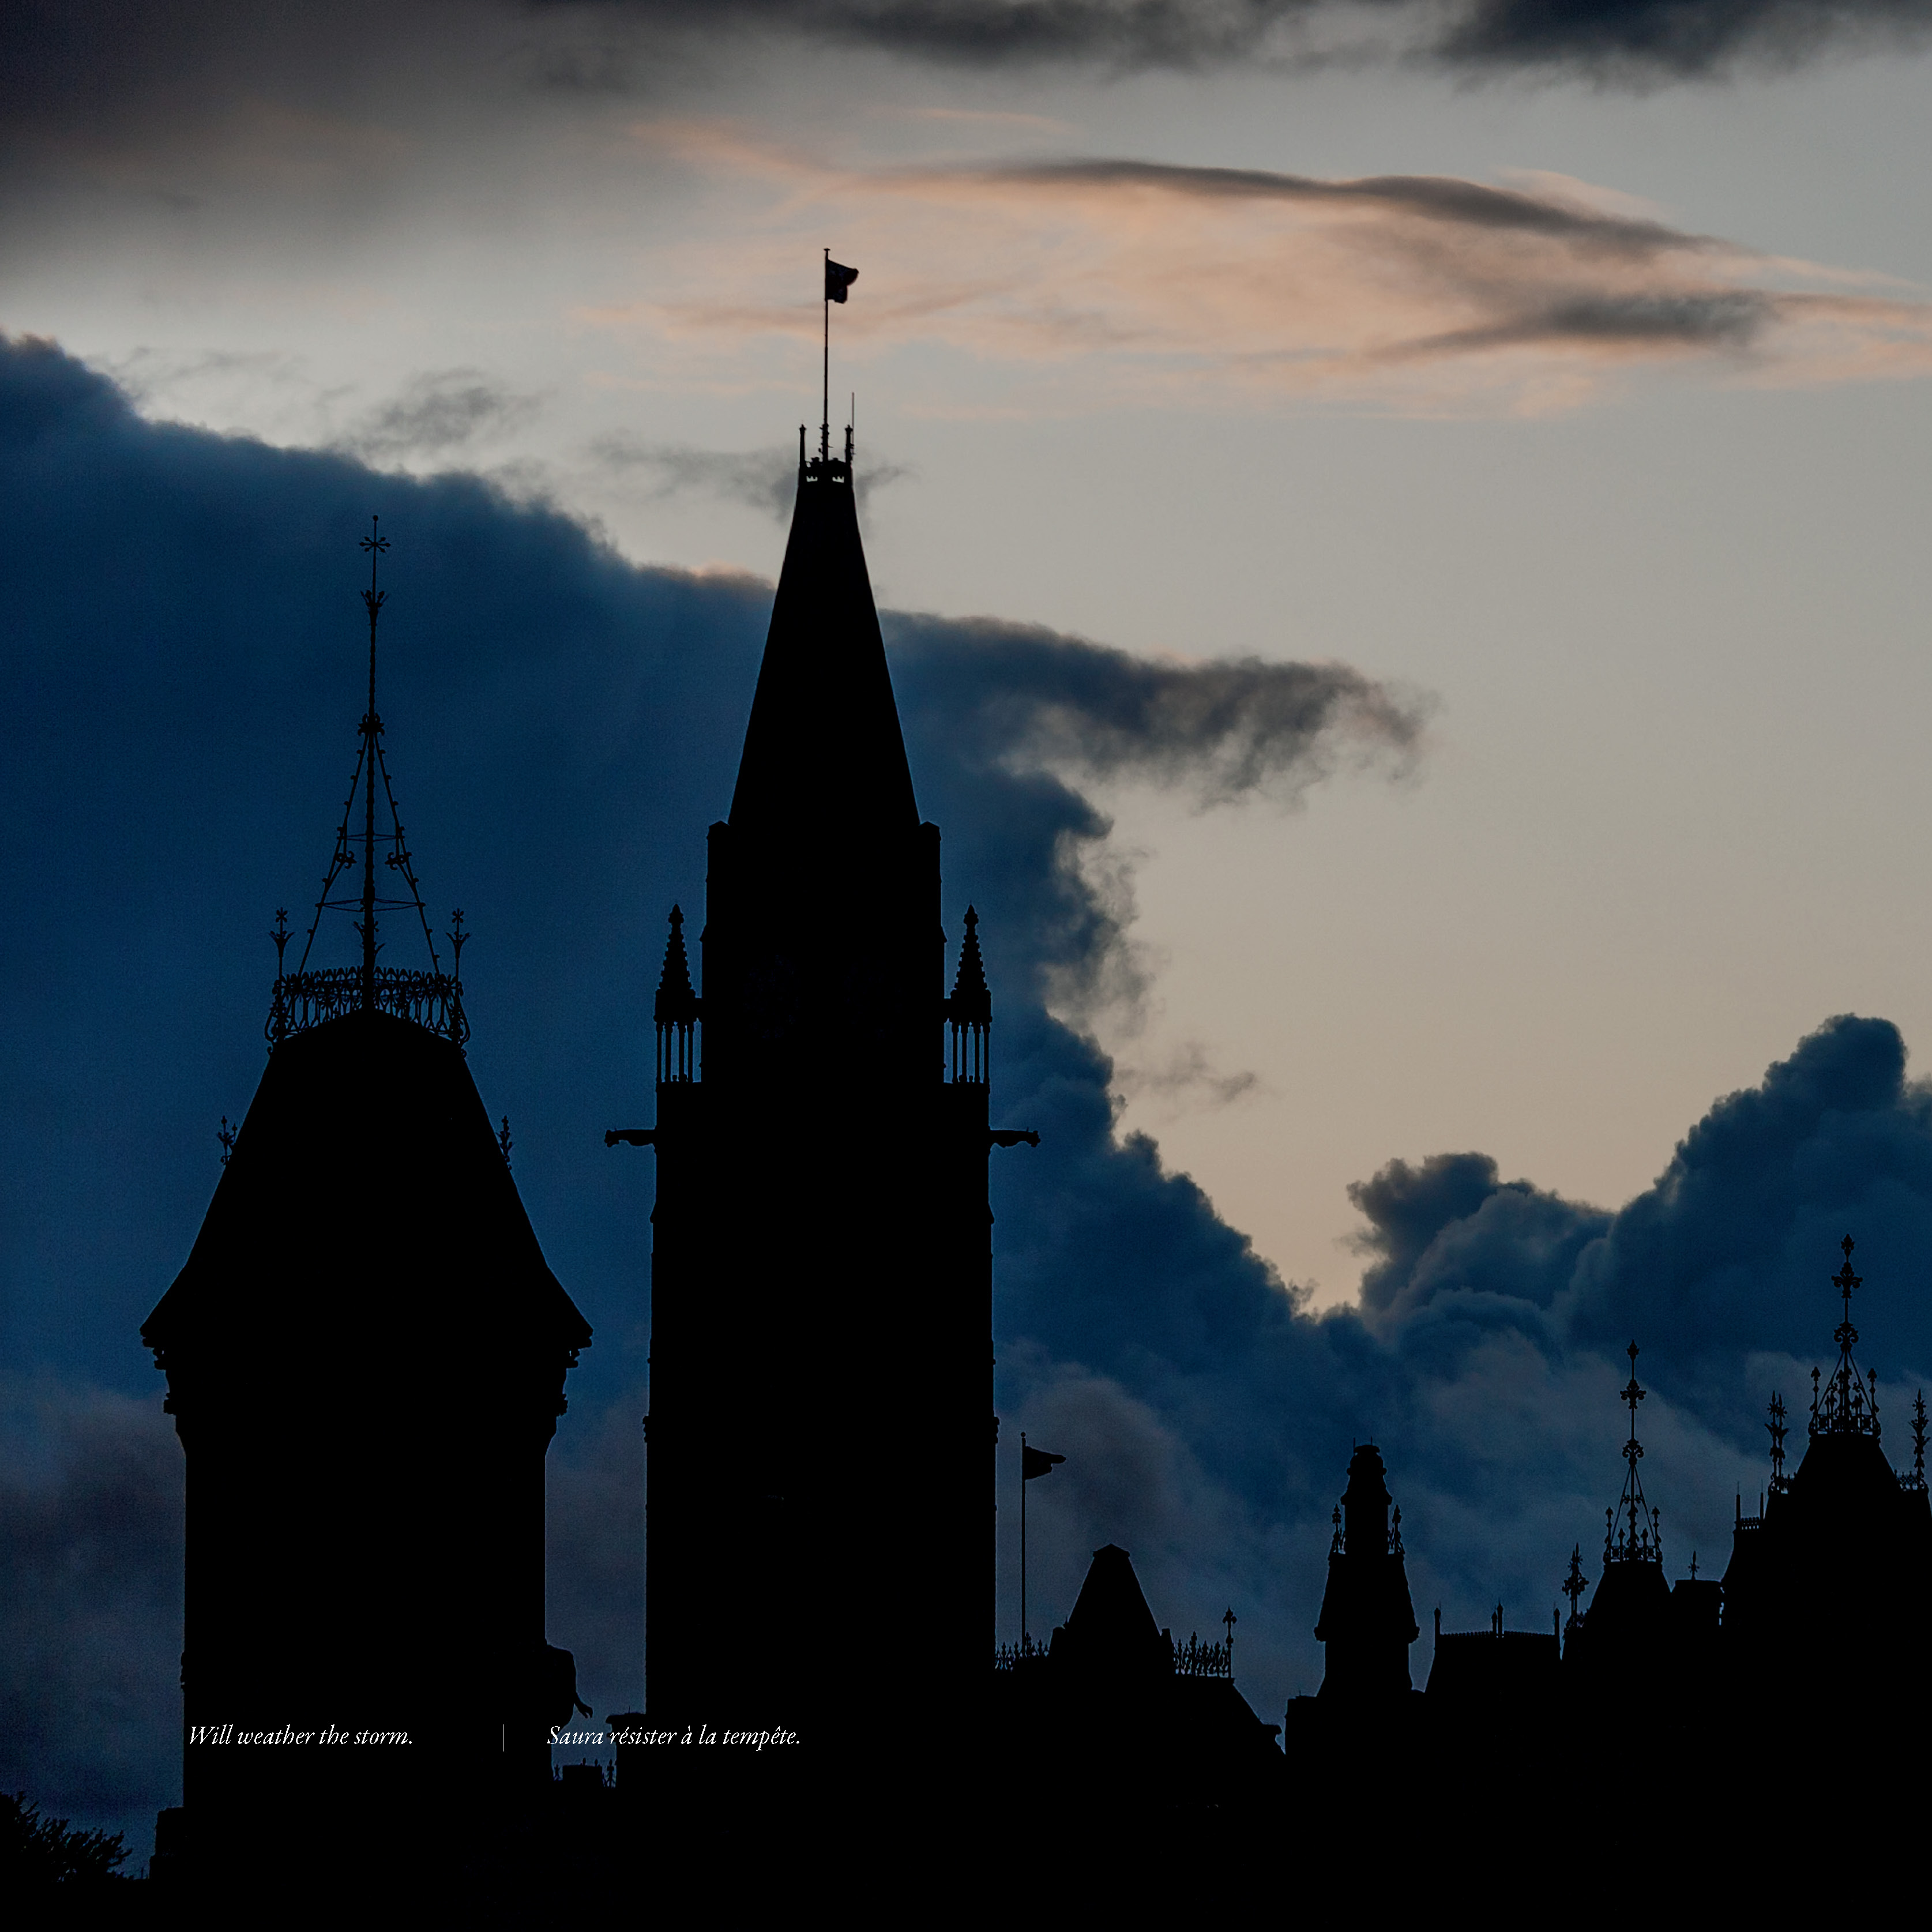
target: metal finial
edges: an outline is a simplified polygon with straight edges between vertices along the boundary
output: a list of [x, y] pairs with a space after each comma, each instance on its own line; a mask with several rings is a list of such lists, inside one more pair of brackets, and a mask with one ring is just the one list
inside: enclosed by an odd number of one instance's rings
[[[287, 1034], [356, 1010], [382, 1010], [422, 1025], [462, 1047], [469, 1036], [457, 984], [442, 970], [403, 828], [382, 745], [384, 728], [376, 703], [377, 626], [387, 593], [377, 587], [378, 561], [392, 546], [372, 515], [370, 533], [358, 544], [371, 557], [370, 584], [361, 593], [369, 620], [367, 704], [358, 728], [358, 752], [331, 860], [296, 968], [286, 973], [279, 950], [286, 940], [278, 935], [278, 970], [274, 999], [266, 1031], [272, 1053]], [[379, 966], [380, 915], [391, 912], [416, 915], [428, 957], [428, 971]], [[361, 944], [358, 968], [311, 969], [309, 962], [326, 911], [350, 913]], [[384, 789], [391, 829], [383, 837], [386, 870], [398, 874], [410, 896], [380, 897], [377, 892], [376, 786], [379, 776]], [[360, 863], [363, 873], [359, 894], [334, 897], [339, 879]], [[350, 828], [358, 797], [363, 806], [363, 826], [352, 834]]]
[[498, 1146], [507, 1166], [509, 1163], [509, 1157], [514, 1144], [512, 1138], [508, 1118], [506, 1113], [502, 1118], [500, 1132], [497, 1137]]
[[1852, 1294], [1863, 1285], [1863, 1278], [1853, 1271], [1850, 1258], [1854, 1244], [1849, 1234], [1840, 1244], [1845, 1258], [1840, 1269], [1830, 1279], [1843, 1299], [1843, 1318], [1833, 1336], [1840, 1350], [1838, 1363], [1820, 1390], [1819, 1372], [1814, 1370], [1814, 1404], [1810, 1430], [1812, 1436], [1846, 1432], [1880, 1436], [1874, 1372], [1868, 1378], [1862, 1377], [1856, 1366], [1852, 1350], [1860, 1337], [1850, 1316]]
[[1580, 1544], [1574, 1546], [1568, 1574], [1561, 1586], [1562, 1592], [1569, 1599], [1572, 1623], [1577, 1620], [1579, 1601], [1586, 1589], [1588, 1580], [1582, 1571]]
[[224, 1115], [216, 1137], [223, 1150], [220, 1164], [225, 1168], [229, 1164], [237, 1136], [236, 1130], [231, 1128], [227, 1118]]
[[1626, 1350], [1632, 1371], [1628, 1382], [1620, 1394], [1629, 1411], [1629, 1432], [1622, 1453], [1627, 1466], [1626, 1476], [1616, 1506], [1607, 1511], [1604, 1562], [1661, 1562], [1660, 1538], [1658, 1533], [1658, 1513], [1648, 1507], [1638, 1467], [1644, 1453], [1635, 1430], [1637, 1406], [1648, 1394], [1636, 1379], [1635, 1365], [1640, 1351], [1634, 1340]]

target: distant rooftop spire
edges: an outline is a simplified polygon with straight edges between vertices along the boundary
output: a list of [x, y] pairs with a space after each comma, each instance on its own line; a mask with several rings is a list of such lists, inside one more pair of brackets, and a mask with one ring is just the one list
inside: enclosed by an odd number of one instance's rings
[[1622, 1452], [1628, 1469], [1617, 1506], [1606, 1512], [1606, 1530], [1604, 1559], [1605, 1564], [1635, 1562], [1661, 1564], [1659, 1512], [1646, 1506], [1638, 1466], [1644, 1454], [1635, 1428], [1637, 1406], [1648, 1393], [1637, 1382], [1634, 1368], [1640, 1350], [1633, 1340], [1626, 1352], [1631, 1364], [1630, 1378], [1620, 1394], [1629, 1408], [1629, 1436]]
[[[328, 868], [295, 972], [284, 970], [287, 934], [285, 913], [277, 914], [278, 973], [267, 1032], [271, 1050], [290, 1034], [352, 1011], [382, 1010], [415, 1022], [462, 1045], [468, 1036], [459, 980], [462, 914], [454, 914], [452, 970], [444, 974], [412, 865], [381, 742], [384, 728], [376, 705], [377, 623], [387, 593], [377, 587], [378, 561], [391, 547], [373, 515], [370, 532], [358, 545], [371, 558], [370, 586], [361, 594], [369, 620], [368, 704], [359, 725], [357, 759]], [[380, 914], [414, 910], [430, 960], [428, 972], [378, 966]], [[309, 970], [309, 962], [325, 911], [351, 912], [360, 944], [360, 964], [356, 968]], [[392, 824], [380, 842], [389, 847], [382, 862], [408, 887], [408, 898], [381, 896], [377, 892], [376, 783], [380, 776]], [[359, 892], [354, 897], [332, 897], [340, 876], [360, 863], [362, 874]], [[351, 832], [358, 793], [363, 806], [361, 834]]]
[[1780, 1492], [1787, 1486], [1784, 1472], [1786, 1454], [1785, 1441], [1787, 1434], [1786, 1411], [1779, 1393], [1774, 1391], [1768, 1406], [1769, 1420], [1766, 1426], [1772, 1439], [1771, 1458], [1772, 1467], [1771, 1487], [1774, 1492]]
[[1867, 1384], [1862, 1380], [1852, 1353], [1859, 1336], [1850, 1317], [1852, 1293], [1862, 1285], [1862, 1278], [1852, 1270], [1850, 1258], [1856, 1244], [1848, 1234], [1840, 1244], [1844, 1258], [1840, 1270], [1831, 1279], [1842, 1295], [1844, 1316], [1834, 1336], [1840, 1351], [1838, 1364], [1820, 1391], [1819, 1371], [1813, 1371], [1814, 1395], [1809, 1434], [1813, 1437], [1835, 1434], [1865, 1434], [1876, 1439], [1880, 1436], [1874, 1371]]
[[1570, 1600], [1570, 1625], [1574, 1628], [1581, 1622], [1578, 1605], [1588, 1586], [1588, 1580], [1582, 1570], [1580, 1544], [1574, 1546], [1567, 1574], [1561, 1586], [1562, 1592]]

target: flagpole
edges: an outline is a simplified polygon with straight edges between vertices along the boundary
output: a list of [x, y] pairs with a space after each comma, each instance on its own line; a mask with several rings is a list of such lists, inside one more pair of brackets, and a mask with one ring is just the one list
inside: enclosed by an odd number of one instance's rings
[[823, 287], [824, 335], [821, 440], [821, 460], [829, 458], [829, 337], [830, 277], [829, 247], [824, 250], [826, 267]]
[[1027, 1540], [1026, 1530], [1027, 1496], [1025, 1471], [1026, 1438], [1024, 1430], [1022, 1434], [1022, 1454], [1021, 1583], [1022, 1586], [1022, 1655], [1024, 1656], [1028, 1636], [1027, 1615]]

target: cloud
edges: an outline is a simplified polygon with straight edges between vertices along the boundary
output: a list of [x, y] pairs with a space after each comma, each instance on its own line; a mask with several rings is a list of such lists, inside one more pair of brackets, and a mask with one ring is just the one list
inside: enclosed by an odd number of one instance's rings
[[1118, 159], [1072, 160], [1017, 163], [986, 171], [990, 178], [1040, 184], [1155, 188], [1200, 200], [1321, 203], [1379, 207], [1459, 226], [1546, 236], [1618, 254], [1644, 255], [1704, 244], [1704, 238], [1686, 236], [1656, 220], [1600, 212], [1570, 202], [1449, 178], [1400, 176], [1329, 180], [1267, 170], [1190, 166]]
[[184, 148], [240, 141], [280, 167], [291, 161], [288, 141], [248, 133], [250, 119], [292, 116], [308, 128], [294, 164], [353, 178], [388, 133], [376, 103], [416, 103], [405, 125], [463, 105], [488, 128], [546, 94], [571, 102], [648, 97], [736, 60], [749, 64], [774, 42], [863, 50], [938, 67], [1129, 73], [1404, 63], [1445, 72], [1574, 75], [1636, 88], [1720, 77], [1745, 68], [1787, 69], [1835, 55], [1920, 46], [1932, 14], [1928, 0], [427, 0], [403, 12], [358, 0], [316, 5], [203, 0], [185, 7], [158, 0], [31, 0], [0, 11], [0, 104], [18, 152], [86, 156], [95, 170]]
[[184, 1510], [183, 1455], [158, 1406], [76, 1381], [47, 1376], [0, 1384], [0, 1788], [27, 1790], [54, 1814], [116, 1821], [142, 1856], [158, 1804], [178, 1801]]
[[411, 458], [443, 458], [515, 429], [540, 406], [538, 398], [513, 392], [478, 368], [460, 368], [414, 376], [397, 396], [368, 410], [339, 438], [339, 446], [374, 464]]
[[[1335, 58], [1409, 58], [1448, 67], [1572, 70], [1636, 86], [1708, 76], [1744, 64], [1791, 68], [1834, 50], [1921, 44], [1932, 14], [1924, 0], [1375, 0], [1351, 8], [1332, 0], [733, 0], [704, 18], [871, 46], [928, 60], [994, 68], [1079, 62], [1117, 70], [1213, 69], [1238, 62], [1292, 68]], [[690, 17], [689, 0], [612, 0], [612, 11], [644, 23], [681, 23]]]
[[1540, 411], [1576, 406], [1638, 368], [1686, 370], [1720, 382], [1807, 385], [1923, 373], [1932, 367], [1932, 303], [1829, 266], [1768, 257], [1738, 243], [1674, 226], [1606, 190], [1549, 177], [1517, 187], [1416, 176], [1334, 178], [1094, 156], [947, 166], [838, 167], [709, 122], [640, 127], [638, 142], [764, 202], [767, 238], [727, 250], [700, 247], [650, 304], [606, 308], [591, 317], [620, 336], [641, 333], [697, 376], [752, 339], [808, 328], [784, 290], [808, 225], [834, 224], [856, 257], [885, 263], [841, 328], [854, 358], [936, 344], [1006, 369], [1013, 400], [1037, 411], [1178, 401], [1240, 406], [1316, 397], [1402, 412]]
[[[788, 446], [745, 452], [724, 452], [652, 442], [627, 432], [616, 432], [595, 440], [588, 450], [592, 460], [606, 472], [620, 474], [641, 472], [654, 477], [652, 494], [665, 498], [688, 492], [701, 494], [758, 510], [782, 522], [790, 518], [798, 474], [797, 453]], [[862, 512], [874, 490], [914, 475], [910, 466], [868, 460], [859, 468], [854, 479], [855, 494]]]
[[[139, 419], [112, 385], [46, 344], [0, 345], [0, 562], [14, 601], [0, 683], [15, 750], [0, 773], [19, 874], [0, 953], [10, 1044], [0, 1080], [0, 1345], [49, 1378], [16, 1403], [0, 1503], [0, 1690], [13, 1779], [81, 1822], [133, 1829], [173, 1796], [182, 1466], [136, 1330], [190, 1244], [218, 1172], [215, 1124], [244, 1110], [261, 1071], [272, 911], [320, 874], [354, 744], [358, 533], [373, 507], [389, 534], [385, 742], [430, 904], [466, 907], [470, 1060], [489, 1107], [512, 1117], [517, 1180], [552, 1264], [596, 1327], [552, 1455], [549, 1620], [599, 1716], [635, 1702], [650, 1172], [601, 1137], [649, 1106], [645, 1012], [670, 903], [701, 904], [704, 826], [726, 807], [771, 596], [768, 584], [632, 567], [570, 519], [464, 476], [379, 476], [342, 453], [285, 450]], [[1840, 1017], [1691, 1126], [1652, 1187], [1614, 1211], [1562, 1199], [1468, 1150], [1394, 1161], [1363, 1183], [1364, 1302], [1317, 1317], [1147, 1137], [1116, 1136], [1112, 1064], [1050, 1006], [1054, 987], [1119, 953], [1132, 913], [1081, 857], [1107, 847], [1096, 784], [1161, 784], [1210, 810], [1291, 806], [1313, 784], [1408, 770], [1426, 706], [1342, 666], [1153, 662], [1046, 632], [889, 613], [891, 656], [922, 812], [945, 829], [945, 920], [977, 904], [994, 992], [995, 1118], [1042, 1137], [994, 1160], [999, 1498], [1011, 1504], [1020, 1430], [1070, 1457], [1033, 1498], [1034, 1628], [1064, 1618], [1088, 1552], [1108, 1539], [1133, 1549], [1158, 1617], [1182, 1635], [1237, 1613], [1241, 1684], [1265, 1717], [1320, 1676], [1312, 1634], [1330, 1510], [1355, 1438], [1381, 1442], [1403, 1514], [1418, 1607], [1468, 1625], [1502, 1598], [1514, 1628], [1541, 1626], [1568, 1554], [1617, 1492], [1624, 1344], [1642, 1347], [1647, 1474], [1672, 1565], [1720, 1562], [1733, 1490], [1762, 1481], [1761, 1402], [1830, 1349], [1838, 1239], [1857, 1236], [1861, 1330], [1890, 1417], [1932, 1359], [1932, 1306], [1917, 1264], [1932, 1243], [1932, 1105], [1888, 1022]], [[1017, 1629], [1016, 1509], [1000, 1513], [1000, 1628]], [[854, 1382], [824, 1395], [862, 1428], [869, 1391]], [[209, 596], [209, 532], [220, 536], [220, 595]], [[895, 1610], [855, 1601], [854, 1624]]]
[[1342, 764], [1378, 764], [1396, 776], [1407, 774], [1418, 754], [1431, 701], [1420, 692], [1399, 691], [1342, 664], [1239, 660], [1193, 662], [1150, 660], [1038, 628], [984, 621], [967, 622], [896, 615], [891, 631], [923, 686], [943, 694], [955, 757], [982, 771], [999, 766], [1072, 770], [1090, 778], [1147, 782], [1186, 792], [1204, 809], [1260, 794], [1291, 806]]
[[1126, 1099], [1150, 1098], [1173, 1112], [1185, 1106], [1225, 1106], [1257, 1095], [1262, 1089], [1259, 1075], [1250, 1070], [1225, 1073], [1216, 1070], [1202, 1044], [1190, 1041], [1178, 1043], [1164, 1058], [1151, 1064], [1127, 1065], [1116, 1058], [1113, 1084], [1115, 1091]]
[[1581, 71], [1604, 80], [1639, 86], [1726, 75], [1743, 66], [1790, 69], [1832, 52], [1918, 47], [1932, 26], [1932, 9], [1922, 0], [1480, 0], [1454, 16], [1433, 50], [1446, 64], [1504, 69]]

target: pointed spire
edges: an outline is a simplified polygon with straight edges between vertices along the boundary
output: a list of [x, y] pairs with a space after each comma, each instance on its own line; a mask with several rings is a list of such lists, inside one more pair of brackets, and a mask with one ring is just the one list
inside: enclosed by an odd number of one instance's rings
[[657, 1077], [659, 1084], [689, 1083], [696, 1078], [694, 1033], [703, 1001], [693, 988], [682, 932], [683, 918], [680, 907], [674, 904], [669, 916], [670, 931], [653, 1010], [657, 1036]]
[[964, 916], [965, 934], [952, 992], [945, 1004], [945, 1016], [950, 1024], [952, 1051], [952, 1078], [955, 1083], [985, 1084], [990, 1078], [991, 998], [977, 933], [979, 919], [976, 910], [969, 904]]
[[1636, 1431], [1636, 1409], [1648, 1393], [1638, 1384], [1634, 1371], [1639, 1348], [1633, 1340], [1626, 1351], [1631, 1365], [1630, 1378], [1620, 1394], [1629, 1409], [1629, 1436], [1622, 1453], [1627, 1463], [1627, 1472], [1618, 1504], [1606, 1513], [1606, 1529], [1604, 1561], [1606, 1566], [1626, 1562], [1661, 1563], [1662, 1558], [1659, 1529], [1660, 1512], [1646, 1505], [1638, 1466], [1644, 1453]]
[[920, 820], [856, 517], [850, 463], [829, 454], [802, 460], [792, 523], [729, 816], [735, 832], [786, 839], [830, 820], [851, 830], [913, 830]]
[[[469, 1036], [455, 974], [443, 972], [409, 850], [382, 743], [384, 727], [375, 702], [378, 620], [388, 592], [376, 587], [378, 562], [392, 545], [372, 516], [370, 534], [358, 541], [372, 563], [370, 587], [361, 593], [369, 623], [367, 706], [358, 726], [358, 753], [330, 862], [297, 965], [292, 974], [286, 970], [284, 955], [290, 938], [284, 912], [277, 914], [278, 973], [266, 1034], [271, 1052], [289, 1034], [355, 1011], [384, 1011], [422, 1025], [461, 1046]], [[428, 957], [428, 971], [379, 965], [380, 914], [414, 911]], [[325, 912], [350, 912], [359, 940], [359, 964], [355, 968], [310, 970], [309, 962]], [[388, 847], [380, 862], [407, 887], [408, 898], [380, 896], [376, 890], [377, 844]], [[360, 865], [361, 889], [354, 896], [334, 896], [339, 878]], [[390, 830], [378, 836], [375, 788], [380, 778], [388, 809]], [[351, 832], [359, 795], [362, 830]]]
[[1768, 1407], [1769, 1420], [1766, 1426], [1772, 1439], [1771, 1458], [1772, 1469], [1771, 1486], [1773, 1493], [1781, 1492], [1787, 1485], [1784, 1472], [1786, 1454], [1785, 1441], [1788, 1431], [1786, 1408], [1778, 1392], [1774, 1390]]
[[965, 934], [952, 995], [954, 1016], [962, 1022], [982, 1016], [990, 1021], [990, 994], [977, 931], [979, 916], [975, 908], [969, 904], [964, 916]]
[[670, 930], [655, 1005], [655, 1017], [659, 1023], [687, 1018], [695, 1009], [697, 998], [690, 976], [688, 955], [682, 932], [684, 918], [680, 906], [674, 904], [669, 916]]
[[1578, 1605], [1588, 1586], [1588, 1580], [1581, 1568], [1580, 1544], [1574, 1545], [1568, 1573], [1561, 1586], [1562, 1594], [1568, 1598], [1570, 1604], [1569, 1627], [1574, 1629], [1582, 1622]]
[[1858, 1370], [1852, 1353], [1859, 1335], [1850, 1318], [1851, 1298], [1864, 1280], [1853, 1271], [1850, 1258], [1856, 1244], [1848, 1234], [1840, 1244], [1844, 1263], [1831, 1280], [1842, 1295], [1844, 1316], [1833, 1336], [1840, 1349], [1839, 1363], [1821, 1390], [1820, 1372], [1814, 1368], [1810, 1435], [1867, 1434], [1876, 1439], [1880, 1436], [1874, 1371], [1868, 1387]]

